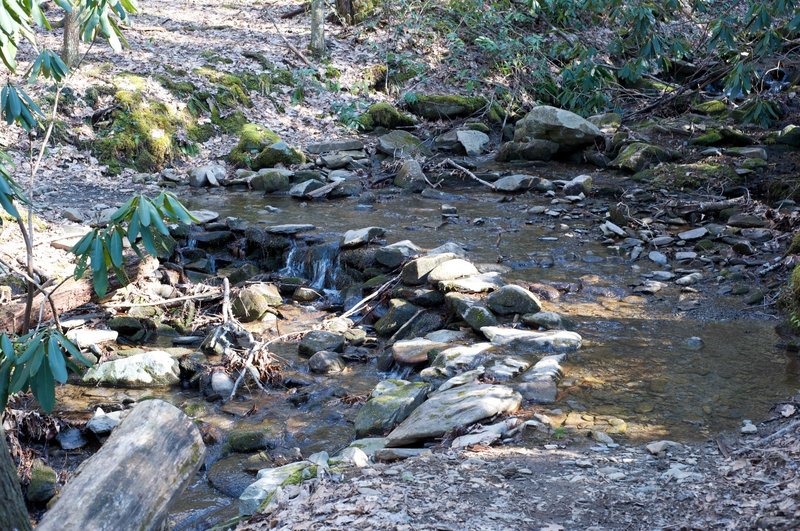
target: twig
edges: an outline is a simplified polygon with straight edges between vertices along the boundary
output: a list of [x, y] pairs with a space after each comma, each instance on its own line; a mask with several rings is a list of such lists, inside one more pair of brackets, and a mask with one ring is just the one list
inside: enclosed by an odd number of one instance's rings
[[473, 173], [464, 167], [456, 163], [448, 158], [441, 163], [444, 165], [448, 165], [453, 168], [465, 174], [470, 178], [483, 185], [488, 187], [493, 190], [496, 190], [496, 188], [493, 184], [478, 177]]
[[398, 275], [388, 281], [381, 286], [373, 293], [365, 297], [349, 310], [342, 314], [339, 318], [346, 318], [351, 316], [358, 312], [366, 303], [375, 298], [379, 296], [389, 287], [398, 281], [400, 277], [399, 273]]
[[264, 11], [264, 15], [268, 18], [273, 25], [278, 35], [284, 42], [290, 50], [307, 66], [314, 69], [314, 65], [282, 34], [274, 18], [268, 11]]
[[115, 303], [103, 304], [102, 306], [109, 308], [131, 308], [157, 306], [168, 305], [173, 303], [186, 301], [189, 300], [211, 300], [219, 298], [224, 295], [218, 292], [216, 293], [204, 293], [195, 295], [179, 297], [160, 301], [140, 303]]
[[424, 309], [420, 309], [395, 332], [390, 338], [387, 343], [391, 345], [395, 343], [398, 336], [411, 326], [415, 319], [425, 311]]

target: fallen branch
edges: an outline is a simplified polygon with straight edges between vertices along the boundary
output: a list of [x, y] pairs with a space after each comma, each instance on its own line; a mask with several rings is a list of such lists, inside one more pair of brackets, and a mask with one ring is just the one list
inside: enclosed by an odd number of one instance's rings
[[704, 202], [680, 205], [673, 207], [676, 212], [682, 215], [693, 213], [703, 213], [718, 212], [732, 207], [739, 206], [746, 202], [744, 198], [741, 197], [722, 201]]
[[302, 14], [306, 13], [310, 11], [310, 3], [306, 3], [288, 12], [283, 14], [280, 18], [285, 20], [290, 19]]
[[493, 184], [478, 177], [473, 173], [469, 170], [448, 158], [442, 162], [443, 165], [447, 165], [461, 172], [473, 180], [483, 185], [488, 187], [492, 190], [496, 190], [496, 188]]
[[346, 318], [351, 316], [358, 312], [366, 303], [384, 293], [387, 289], [398, 281], [401, 276], [398, 274], [378, 288], [375, 292], [363, 298], [349, 310], [342, 314], [339, 318]]
[[176, 303], [191, 300], [214, 300], [222, 297], [222, 293], [218, 292], [213, 293], [204, 293], [195, 295], [185, 296], [157, 301], [141, 303], [129, 303], [127, 302], [103, 304], [102, 306], [108, 308], [132, 308], [158, 306], [167, 306]]
[[283, 41], [290, 50], [307, 66], [314, 69], [314, 65], [292, 44], [281, 32], [274, 18], [268, 11], [264, 11], [264, 15], [268, 18], [274, 27], [277, 34]]

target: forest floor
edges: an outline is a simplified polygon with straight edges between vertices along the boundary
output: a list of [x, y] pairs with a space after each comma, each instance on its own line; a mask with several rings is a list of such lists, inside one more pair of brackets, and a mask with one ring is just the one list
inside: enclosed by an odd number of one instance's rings
[[[474, 449], [461, 453], [443, 450], [395, 464], [378, 464], [350, 473], [341, 481], [322, 479], [287, 488], [271, 512], [243, 525], [241, 529], [484, 529], [794, 529], [800, 519], [800, 427], [795, 414], [785, 407], [800, 407], [797, 398], [776, 408], [774, 417], [760, 424], [757, 436], [719, 436], [714, 442], [673, 445], [657, 456], [640, 446], [596, 447], [581, 443], [526, 448], [512, 445]], [[242, 52], [258, 52], [277, 65], [292, 70], [304, 68], [301, 60], [287, 49], [281, 34], [303, 51], [308, 39], [308, 16], [281, 19], [280, 15], [302, 5], [260, 1], [224, 3], [213, 0], [168, 0], [142, 3], [143, 11], [125, 33], [132, 48], [117, 55], [98, 45], [88, 53], [85, 64], [68, 83], [79, 97], [63, 111], [76, 143], [62, 142], [50, 149], [34, 185], [36, 210], [44, 219], [69, 227], [62, 214], [66, 208], [81, 209], [89, 221], [134, 193], [153, 193], [162, 189], [158, 181], [128, 169], [118, 176], [109, 176], [85, 146], [95, 137], [86, 122], [96, 110], [80, 97], [91, 87], [111, 83], [111, 77], [127, 71], [145, 75], [169, 75], [172, 67], [190, 70], [207, 65], [210, 57], [229, 71], [258, 71], [258, 63], [244, 57]], [[335, 90], [306, 90], [303, 102], [293, 102], [294, 87], [284, 87], [269, 98], [253, 93], [253, 106], [243, 110], [250, 122], [266, 125], [292, 145], [354, 136], [340, 125], [333, 104], [351, 105], [358, 97], [353, 90], [369, 67], [382, 63], [392, 32], [386, 28], [358, 29], [329, 25], [330, 66], [340, 72]], [[179, 173], [223, 158], [237, 141], [236, 135], [220, 134], [201, 145], [200, 152], [188, 161], [174, 161]], [[17, 163], [20, 182], [27, 185], [27, 139], [13, 128], [0, 130], [0, 147], [8, 149]], [[37, 258], [54, 271], [66, 271], [71, 263], [62, 250], [37, 248]], [[22, 244], [5, 225], [0, 236], [4, 254], [18, 255]], [[39, 242], [59, 239], [67, 229], [56, 226], [37, 233]], [[444, 92], [441, 78], [420, 81], [417, 89]], [[57, 49], [59, 34], [44, 38], [50, 46]], [[433, 48], [429, 58], [434, 63], [444, 51]], [[788, 174], [795, 168], [793, 159], [781, 169]], [[202, 88], [204, 79], [189, 75], [192, 82]], [[186, 104], [167, 94], [175, 106]], [[273, 28], [267, 10], [278, 24]], [[434, 130], [442, 124], [425, 124]], [[277, 112], [276, 100], [285, 111]]]

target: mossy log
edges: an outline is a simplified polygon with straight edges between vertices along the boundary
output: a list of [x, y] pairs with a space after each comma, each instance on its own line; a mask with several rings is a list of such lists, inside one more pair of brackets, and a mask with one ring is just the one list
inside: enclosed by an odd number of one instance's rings
[[160, 529], [167, 515], [170, 504], [193, 479], [204, 458], [205, 448], [201, 435], [191, 419], [175, 407], [161, 400], [148, 400], [138, 404], [112, 434], [100, 450], [80, 467], [77, 474], [67, 482], [54, 505], [45, 515], [37, 529], [44, 531], [59, 531], [63, 529], [125, 531]]

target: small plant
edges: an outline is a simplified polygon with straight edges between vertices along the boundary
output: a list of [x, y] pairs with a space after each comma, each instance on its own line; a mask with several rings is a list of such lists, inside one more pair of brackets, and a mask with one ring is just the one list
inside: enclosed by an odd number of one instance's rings
[[363, 126], [359, 120], [360, 114], [358, 106], [356, 102], [335, 102], [332, 104], [332, 108], [337, 117], [337, 121], [349, 130], [358, 130], [363, 129]]
[[554, 428], [551, 434], [553, 438], [559, 440], [565, 438], [567, 434], [568, 433], [566, 428], [562, 427], [558, 427]]

